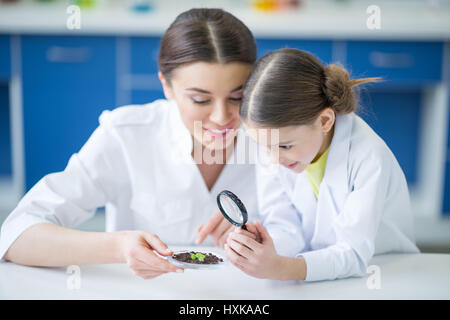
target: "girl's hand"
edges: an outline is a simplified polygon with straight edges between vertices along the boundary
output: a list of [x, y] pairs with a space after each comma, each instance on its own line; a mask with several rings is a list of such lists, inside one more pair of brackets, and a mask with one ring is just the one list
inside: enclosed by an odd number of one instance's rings
[[168, 248], [156, 235], [142, 231], [122, 231], [121, 234], [122, 234], [120, 244], [123, 259], [136, 275], [146, 279], [150, 279], [169, 272], [183, 272], [184, 268], [177, 267], [171, 264], [165, 259], [157, 255], [154, 251], [163, 256], [169, 256], [173, 254]]
[[214, 245], [224, 249], [224, 244], [226, 243], [228, 236], [235, 228], [230, 222], [225, 219], [220, 211], [217, 211], [205, 224], [200, 226], [197, 230], [198, 233], [196, 241], [196, 245], [202, 243], [207, 236], [210, 235], [212, 236]]
[[[279, 279], [282, 272], [281, 267], [282, 258], [277, 254], [272, 240], [266, 228], [256, 221], [254, 226], [248, 225], [247, 227], [250, 232], [237, 228], [234, 232], [230, 233], [225, 246], [225, 254], [232, 264], [247, 274], [258, 278]], [[253, 231], [257, 232], [256, 237], [261, 241], [259, 242], [253, 238], [248, 236], [248, 234], [253, 234]]]

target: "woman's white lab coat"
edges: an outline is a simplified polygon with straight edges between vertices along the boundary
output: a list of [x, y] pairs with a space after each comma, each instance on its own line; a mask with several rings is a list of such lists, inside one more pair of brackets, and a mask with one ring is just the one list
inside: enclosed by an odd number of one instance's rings
[[[384, 142], [360, 117], [353, 114], [337, 116], [334, 135], [329, 152], [323, 179], [320, 186], [318, 199], [316, 199], [312, 188], [304, 173], [296, 174], [288, 169], [278, 165], [257, 165], [257, 179], [260, 214], [274, 241], [277, 252], [282, 255], [291, 256], [303, 256], [307, 266], [306, 281], [312, 281], [365, 275], [369, 261], [373, 255], [390, 252], [419, 252], [414, 240], [413, 217], [406, 180], [397, 160]], [[260, 161], [267, 163], [267, 159]]]
[[[106, 231], [139, 229], [157, 234], [166, 244], [194, 244], [197, 227], [204, 223], [217, 211], [216, 196], [222, 189], [228, 189], [238, 194], [247, 207], [252, 219], [256, 217], [257, 208], [255, 178], [255, 166], [251, 164], [227, 164], [212, 189], [208, 190], [200, 172], [191, 155], [193, 148], [192, 136], [184, 125], [175, 102], [164, 100], [160, 100], [141, 106], [136, 105], [121, 107], [113, 111], [104, 111], [99, 119], [100, 124], [80, 151], [72, 156], [64, 171], [50, 174], [42, 178], [24, 197], [2, 225], [0, 239], [0, 256], [3, 260], [5, 252], [23, 231], [37, 223], [48, 222], [71, 228], [92, 217], [98, 207], [106, 206]], [[239, 132], [238, 137], [238, 145], [249, 138]], [[212, 244], [208, 238], [204, 244]]]

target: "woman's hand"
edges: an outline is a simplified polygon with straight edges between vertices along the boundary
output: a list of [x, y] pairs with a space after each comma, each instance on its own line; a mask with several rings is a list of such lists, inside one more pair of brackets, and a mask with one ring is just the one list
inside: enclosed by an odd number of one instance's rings
[[277, 254], [272, 240], [266, 228], [256, 221], [253, 226], [248, 224], [247, 227], [248, 231], [237, 228], [229, 234], [225, 247], [225, 254], [232, 264], [247, 274], [257, 278], [280, 279], [283, 277], [282, 262], [282, 257]]
[[223, 248], [226, 241], [229, 233], [233, 231], [234, 226], [226, 220], [223, 216], [220, 211], [217, 211], [205, 224], [200, 226], [197, 230], [197, 236], [196, 243], [199, 244], [203, 242], [208, 235], [212, 235], [214, 245], [219, 246], [217, 247]]
[[169, 272], [183, 272], [184, 268], [177, 267], [171, 264], [165, 259], [157, 255], [154, 251], [163, 256], [169, 256], [173, 254], [163, 242], [156, 235], [142, 231], [122, 231], [120, 245], [123, 259], [136, 275], [146, 279], [150, 279]]

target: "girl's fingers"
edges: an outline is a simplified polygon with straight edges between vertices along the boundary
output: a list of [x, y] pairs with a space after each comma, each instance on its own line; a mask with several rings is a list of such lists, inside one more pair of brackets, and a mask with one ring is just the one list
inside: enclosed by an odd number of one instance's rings
[[255, 251], [262, 245], [253, 239], [245, 235], [234, 232], [233, 232], [229, 234], [229, 239], [236, 240], [234, 241], [238, 242], [252, 250]]
[[238, 254], [227, 244], [225, 244], [224, 249], [225, 254], [229, 261], [235, 265], [245, 265], [247, 261], [247, 259], [243, 257]]
[[256, 225], [256, 221], [255, 224], [251, 224], [247, 223], [247, 229], [251, 232], [255, 234], [255, 239], [258, 243], [262, 243], [262, 238], [261, 234], [257, 228]]
[[253, 258], [254, 254], [254, 252], [247, 247], [236, 241], [232, 239], [229, 239], [229, 241], [227, 241], [227, 245], [237, 253], [243, 257], [249, 260], [250, 260]]
[[257, 230], [261, 237], [262, 241], [266, 241], [271, 240], [271, 237], [266, 228], [258, 222], [256, 220], [255, 225], [255, 226]]
[[[255, 240], [257, 239], [257, 231], [255, 227], [249, 224], [246, 224], [247, 230], [245, 230], [239, 227], [235, 227], [234, 230], [235, 233], [244, 235], [249, 237]], [[251, 229], [248, 229], [248, 226], [251, 226]]]
[[249, 223], [246, 223], [246, 227], [249, 233], [251, 233], [255, 235], [259, 232], [257, 230], [256, 228], [253, 224]]
[[235, 266], [239, 269], [245, 273], [249, 274], [247, 273], [249, 273], [248, 271], [248, 267], [246, 265], [240, 264], [236, 264]]

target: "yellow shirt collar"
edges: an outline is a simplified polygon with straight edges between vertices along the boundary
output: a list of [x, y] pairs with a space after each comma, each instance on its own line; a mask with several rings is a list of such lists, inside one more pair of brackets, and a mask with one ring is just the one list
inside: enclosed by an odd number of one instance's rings
[[330, 145], [323, 154], [315, 161], [309, 164], [305, 169], [305, 173], [307, 177], [313, 188], [313, 189], [317, 199], [318, 198], [319, 188], [325, 172], [325, 168], [330, 147]]

